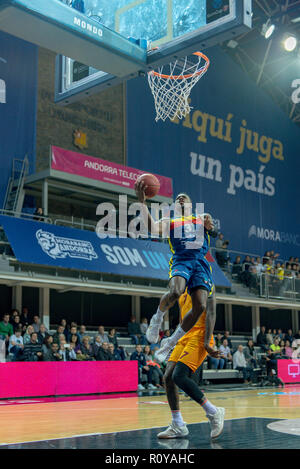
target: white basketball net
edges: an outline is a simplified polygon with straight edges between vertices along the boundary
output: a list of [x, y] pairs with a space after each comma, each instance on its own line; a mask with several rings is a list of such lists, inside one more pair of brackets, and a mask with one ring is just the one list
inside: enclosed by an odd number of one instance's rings
[[[191, 108], [189, 104], [189, 98], [191, 91], [194, 86], [206, 72], [210, 63], [208, 58], [199, 51], [193, 54], [197, 60], [193, 62], [187, 57], [175, 61], [161, 67], [156, 71], [152, 71], [148, 72], [148, 80], [154, 99], [156, 114], [156, 122], [161, 119], [164, 121], [168, 118], [173, 121], [176, 118], [181, 119], [190, 113]], [[181, 69], [180, 73], [178, 76], [178, 69]]]

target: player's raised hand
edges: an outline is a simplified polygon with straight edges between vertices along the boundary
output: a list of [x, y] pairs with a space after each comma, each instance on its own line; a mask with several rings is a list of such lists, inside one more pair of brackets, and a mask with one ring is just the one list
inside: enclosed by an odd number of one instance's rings
[[206, 229], [206, 230], [211, 231], [214, 229], [214, 225], [213, 220], [210, 214], [205, 214], [204, 217], [204, 225]]
[[205, 349], [210, 356], [214, 358], [220, 358], [220, 352], [219, 350], [215, 350], [211, 347], [208, 345], [204, 345]]
[[144, 203], [146, 199], [145, 191], [147, 187], [144, 181], [137, 181], [134, 186], [137, 197], [139, 201], [139, 202]]

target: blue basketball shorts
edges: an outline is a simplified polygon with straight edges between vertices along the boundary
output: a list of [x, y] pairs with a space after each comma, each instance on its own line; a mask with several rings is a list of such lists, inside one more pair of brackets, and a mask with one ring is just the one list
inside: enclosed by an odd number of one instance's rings
[[187, 283], [188, 292], [196, 288], [205, 288], [209, 293], [209, 297], [213, 292], [214, 286], [212, 276], [212, 269], [210, 265], [207, 260], [199, 257], [190, 259], [186, 259], [178, 257], [173, 256], [170, 261], [169, 279], [178, 276], [185, 278]]

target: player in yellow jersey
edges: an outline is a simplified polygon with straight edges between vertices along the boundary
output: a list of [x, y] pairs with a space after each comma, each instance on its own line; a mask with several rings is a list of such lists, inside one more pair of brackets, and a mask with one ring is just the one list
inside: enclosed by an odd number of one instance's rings
[[[165, 372], [164, 379], [167, 396], [172, 415], [172, 422], [166, 430], [158, 434], [158, 438], [166, 439], [173, 438], [183, 438], [190, 434], [182, 417], [179, 406], [179, 400], [178, 387], [181, 389], [204, 409], [211, 426], [211, 438], [216, 438], [223, 432], [225, 409], [216, 407], [208, 401], [198, 386], [192, 378], [192, 374], [201, 366], [208, 354], [204, 343], [209, 343], [209, 347], [213, 348], [214, 342], [213, 335], [207, 338], [207, 315], [214, 315], [215, 307], [215, 295], [213, 294], [207, 305], [207, 310], [202, 313], [199, 319], [192, 329], [188, 332], [178, 341], [169, 358]], [[192, 308], [192, 300], [186, 289], [184, 294], [180, 296], [179, 301], [180, 312], [182, 321], [184, 317]]]

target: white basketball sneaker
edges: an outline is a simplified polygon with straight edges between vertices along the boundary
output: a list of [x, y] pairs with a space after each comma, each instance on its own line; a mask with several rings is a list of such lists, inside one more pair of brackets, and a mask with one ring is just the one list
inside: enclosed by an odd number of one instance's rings
[[178, 438], [182, 438], [186, 437], [189, 433], [189, 432], [185, 424], [182, 426], [178, 426], [173, 421], [165, 431], [161, 432], [157, 435], [158, 438], [165, 439]]
[[146, 337], [149, 343], [157, 344], [159, 340], [159, 332], [163, 322], [163, 317], [157, 319], [157, 312], [151, 319], [149, 326], [147, 329], [146, 333]]
[[212, 415], [206, 415], [209, 420], [211, 427], [211, 438], [217, 438], [222, 433], [224, 425], [225, 409], [221, 407], [218, 407], [216, 413]]

